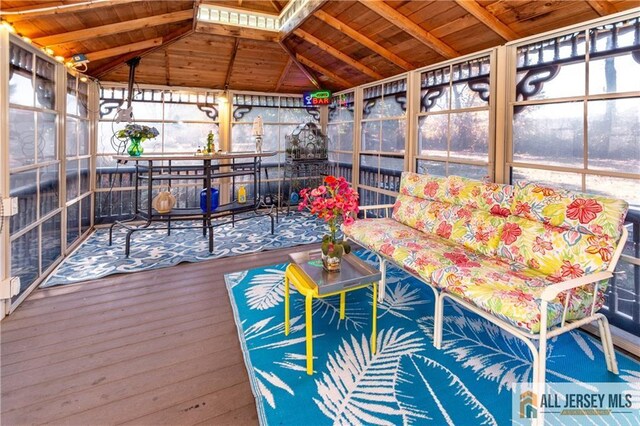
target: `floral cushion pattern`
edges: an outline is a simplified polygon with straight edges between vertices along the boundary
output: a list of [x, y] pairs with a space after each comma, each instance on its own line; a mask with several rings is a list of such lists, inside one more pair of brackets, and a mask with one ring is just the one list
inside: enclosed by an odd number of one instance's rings
[[[383, 255], [436, 287], [468, 301], [482, 309], [532, 333], [540, 331], [540, 295], [550, 285], [604, 270], [608, 267], [621, 233], [628, 205], [624, 201], [551, 188], [533, 183], [520, 183], [515, 186], [486, 183], [455, 176], [444, 178], [406, 172], [402, 175], [400, 193], [394, 206], [392, 219], [365, 219], [343, 227], [345, 234], [367, 247]], [[561, 323], [565, 302], [567, 306], [566, 320], [576, 320], [590, 315], [592, 306], [597, 310], [603, 305], [606, 283], [600, 283], [594, 304], [594, 285], [588, 285], [562, 293], [548, 305], [548, 327]]]
[[629, 204], [622, 200], [591, 195], [549, 187], [531, 182], [519, 182], [515, 188], [512, 206], [512, 214], [532, 220], [567, 229], [574, 229], [584, 234], [607, 235], [614, 241], [619, 240]]

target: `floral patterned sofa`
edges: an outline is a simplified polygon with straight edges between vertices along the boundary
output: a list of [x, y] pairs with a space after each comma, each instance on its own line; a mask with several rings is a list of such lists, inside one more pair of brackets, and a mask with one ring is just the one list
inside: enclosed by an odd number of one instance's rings
[[623, 200], [583, 194], [526, 182], [513, 185], [487, 183], [455, 176], [445, 178], [406, 172], [402, 176], [400, 191], [394, 206], [373, 206], [393, 208], [392, 217], [358, 220], [343, 228], [345, 236], [380, 255], [383, 275], [380, 294], [384, 298], [384, 275], [389, 261], [420, 279], [432, 288], [436, 296], [434, 343], [439, 349], [441, 343], [443, 302], [448, 298], [483, 316], [525, 341], [534, 353], [534, 382], [544, 382], [544, 359], [546, 339], [589, 322], [598, 321], [604, 345], [607, 349], [607, 367], [612, 371], [617, 371], [608, 325], [605, 317], [597, 312], [603, 303], [605, 290], [626, 239], [626, 231], [623, 225], [628, 206]]

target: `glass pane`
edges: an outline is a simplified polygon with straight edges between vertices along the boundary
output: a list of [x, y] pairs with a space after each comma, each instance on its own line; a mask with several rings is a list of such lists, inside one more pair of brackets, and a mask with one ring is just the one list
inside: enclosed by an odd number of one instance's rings
[[34, 164], [35, 160], [35, 113], [31, 111], [27, 111], [10, 108], [9, 113], [9, 132], [10, 136], [9, 147], [9, 166], [12, 168]]
[[591, 59], [589, 65], [589, 94], [615, 93], [636, 91], [640, 91], [640, 78], [636, 77], [640, 74], [640, 63], [635, 60], [630, 53], [624, 55], [605, 58]]
[[80, 195], [84, 194], [89, 192], [90, 172], [90, 158], [80, 159]]
[[66, 200], [69, 201], [74, 199], [79, 196], [79, 191], [78, 168], [78, 160], [74, 160], [66, 161]]
[[37, 196], [37, 169], [16, 173], [10, 174], [10, 197], [18, 197], [18, 213], [10, 217], [10, 232], [13, 234], [31, 224], [37, 220], [38, 205]]
[[66, 127], [66, 157], [74, 157], [78, 155], [78, 143], [77, 132], [78, 120], [74, 118], [67, 116]]
[[333, 151], [339, 149], [339, 133], [338, 124], [327, 124], [328, 150]]
[[97, 153], [108, 153], [125, 152], [126, 141], [118, 139], [113, 134], [122, 127], [111, 122], [99, 122], [98, 127], [98, 136]]
[[83, 234], [90, 229], [92, 213], [91, 208], [91, 196], [87, 196], [81, 200], [81, 233]]
[[[217, 105], [213, 106], [202, 107], [206, 111], [203, 111], [194, 104], [165, 103], [165, 120], [176, 121], [196, 121], [213, 122], [213, 120], [207, 116], [207, 111], [212, 115], [216, 116], [216, 122], [220, 119], [213, 110], [214, 108], [217, 112]], [[149, 118], [155, 118], [154, 116]]]
[[80, 230], [79, 211], [80, 204], [81, 203], [77, 202], [67, 208], [67, 246], [69, 246], [75, 242], [78, 238], [80, 234]]
[[382, 96], [382, 85], [378, 85], [371, 87], [363, 89], [363, 101], [362, 118], [369, 119], [380, 118], [381, 110], [379, 106], [379, 102]]
[[450, 109], [450, 66], [421, 73], [420, 112], [432, 112], [446, 110]]
[[446, 171], [446, 162], [439, 162], [427, 160], [417, 160], [417, 172], [421, 174], [425, 174], [446, 177], [447, 176]]
[[[39, 274], [38, 231], [38, 227], [35, 228], [11, 242], [11, 268], [10, 275], [20, 277], [20, 295], [38, 278]], [[14, 298], [15, 300], [19, 295]]]
[[519, 181], [532, 181], [542, 183], [554, 187], [563, 188], [576, 191], [582, 191], [582, 182], [581, 175], [576, 173], [560, 172], [536, 169], [516, 168], [512, 168], [512, 183]]
[[57, 142], [56, 115], [51, 113], [41, 112], [37, 112], [38, 130], [38, 159], [37, 157], [38, 162], [48, 161], [57, 159]]
[[[132, 108], [133, 114], [136, 120], [140, 120], [151, 121], [161, 120], [163, 116], [163, 106], [161, 102], [146, 102], [132, 101]], [[122, 108], [126, 108], [126, 101], [122, 104]]]
[[[488, 101], [482, 100], [481, 95], [487, 99], [488, 99], [489, 93], [489, 79], [487, 76], [485, 84], [485, 79], [477, 80], [475, 82], [453, 84], [452, 89], [453, 95], [451, 109], [457, 109], [488, 106]], [[473, 83], [474, 90], [468, 85]]]
[[42, 224], [42, 271], [44, 271], [58, 259], [60, 258], [61, 254], [61, 214], [57, 214]]
[[88, 121], [84, 120], [78, 120], [78, 136], [79, 150], [78, 155], [87, 155], [90, 153], [89, 148], [89, 138]]
[[462, 176], [473, 179], [480, 180], [487, 180], [490, 178], [488, 168], [484, 166], [469, 165], [467, 164], [451, 163], [451, 161], [448, 165], [448, 175], [453, 175]]
[[33, 69], [33, 54], [12, 43], [10, 45], [10, 61], [9, 84], [9, 102], [15, 104], [30, 106], [34, 106], [34, 92], [32, 79]]
[[381, 147], [380, 144], [380, 129], [381, 125], [379, 121], [374, 121], [370, 122], [362, 122], [361, 139], [361, 151], [379, 151]]
[[88, 84], [80, 81], [78, 84], [78, 110], [79, 116], [84, 118], [88, 117]]
[[264, 123], [278, 123], [278, 108], [276, 107], [271, 108], [267, 107], [238, 106], [234, 105], [233, 108], [233, 121], [238, 122], [252, 122], [259, 114], [262, 118]]
[[451, 155], [459, 158], [463, 158], [486, 161], [488, 157], [489, 124], [489, 111], [478, 111], [474, 112], [451, 113], [451, 138], [450, 147]]
[[55, 64], [38, 57], [36, 59], [36, 106], [47, 109], [55, 109]]
[[440, 114], [420, 117], [418, 121], [418, 139], [419, 155], [424, 155], [447, 156], [448, 122], [449, 116], [446, 114]]
[[591, 101], [588, 104], [588, 150], [589, 168], [640, 174], [640, 99], [636, 98], [626, 99]]
[[[217, 150], [219, 147], [219, 142], [218, 125], [213, 123], [209, 124], [191, 123], [166, 123], [164, 127], [165, 140], [164, 145], [164, 152], [182, 152], [195, 153], [198, 147], [206, 147], [208, 133], [213, 130], [214, 136], [214, 141]], [[155, 145], [155, 150], [160, 150], [160, 144], [154, 141], [158, 141], [162, 138], [158, 137], [157, 139], [145, 141], [143, 145], [146, 153], [147, 146], [152, 144]], [[156, 123], [155, 127], [160, 129], [160, 123]]]
[[339, 149], [345, 151], [353, 151], [353, 134], [354, 124], [351, 122], [345, 122], [347, 123], [342, 123], [338, 125], [338, 130], [340, 142], [339, 145]]
[[406, 120], [385, 120], [381, 122], [382, 130], [382, 140], [381, 151], [386, 152], [393, 152], [404, 153], [405, 149], [406, 127]]
[[631, 179], [608, 177], [602, 176], [586, 175], [586, 191], [590, 193], [595, 193], [622, 199], [628, 202], [631, 208], [640, 209], [640, 179]]
[[302, 108], [280, 108], [279, 122], [284, 123], [295, 123], [300, 124], [310, 122], [319, 123], [319, 111], [317, 110]]
[[547, 65], [540, 68], [536, 68], [525, 71], [521, 71], [517, 73], [517, 81], [516, 92], [517, 100], [528, 100], [549, 99], [584, 95], [585, 89], [585, 62], [561, 65]]
[[54, 164], [40, 169], [40, 218], [59, 207], [59, 164]]
[[583, 102], [567, 103], [543, 105], [532, 105], [523, 107], [514, 113], [513, 136], [513, 157], [514, 161], [530, 163], [562, 165], [579, 167], [583, 167]]
[[[232, 145], [231, 150], [234, 152], [239, 152], [244, 151], [255, 150], [255, 142], [252, 135], [251, 137], [252, 125], [250, 124], [232, 124]], [[266, 133], [266, 127], [265, 130]]]
[[76, 87], [76, 79], [72, 74], [67, 74], [67, 88], [66, 103], [67, 101], [66, 109], [66, 113], [72, 115], [78, 115], [77, 107], [78, 103]]

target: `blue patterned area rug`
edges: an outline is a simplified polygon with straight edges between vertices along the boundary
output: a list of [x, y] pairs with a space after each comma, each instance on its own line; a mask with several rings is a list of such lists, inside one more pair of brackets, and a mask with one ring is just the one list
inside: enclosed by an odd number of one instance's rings
[[[395, 268], [390, 268], [386, 299], [378, 307], [378, 332], [377, 353], [372, 356], [369, 346], [371, 306], [371, 289], [361, 289], [347, 294], [346, 320], [339, 320], [339, 297], [313, 300], [314, 376], [306, 375], [304, 300], [293, 288], [291, 295], [291, 334], [284, 336], [284, 290], [283, 281], [285, 264], [226, 275], [226, 279], [244, 356], [256, 401], [260, 420], [263, 425], [349, 425], [358, 424], [511, 425], [511, 388], [513, 382], [528, 381], [531, 373], [531, 356], [525, 344], [478, 316], [446, 303], [442, 351], [432, 346], [433, 314], [433, 293], [424, 284]], [[589, 388], [584, 382], [633, 382], [640, 392], [640, 363], [620, 353], [617, 354], [620, 376], [607, 372], [601, 343], [584, 332], [575, 331], [553, 340], [549, 346], [547, 381], [570, 382]], [[375, 264], [375, 257], [365, 251], [358, 255]]]
[[124, 254], [124, 245], [126, 230], [120, 227], [114, 229], [114, 240], [112, 246], [108, 246], [108, 229], [103, 228], [95, 231], [72, 255], [65, 259], [52, 275], [39, 287], [43, 288], [74, 283], [101, 278], [112, 274], [134, 272], [172, 266], [185, 262], [196, 262], [320, 242], [326, 230], [326, 225], [311, 215], [300, 213], [295, 213], [288, 216], [281, 215], [272, 236], [270, 230], [271, 222], [269, 217], [260, 217], [255, 220], [245, 220], [236, 223], [235, 227], [229, 224], [216, 227], [214, 231], [214, 253], [208, 253], [208, 237], [203, 237], [201, 229], [172, 230], [170, 236], [163, 230], [138, 232], [133, 234], [130, 257], [126, 258]]

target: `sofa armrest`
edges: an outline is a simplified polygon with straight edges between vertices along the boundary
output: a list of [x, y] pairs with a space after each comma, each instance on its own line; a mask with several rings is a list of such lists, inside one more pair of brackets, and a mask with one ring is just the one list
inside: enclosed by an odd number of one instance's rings
[[562, 292], [589, 284], [609, 279], [613, 277], [613, 273], [608, 271], [603, 271], [573, 279], [548, 286], [541, 294], [541, 299], [550, 302], [552, 301]]
[[385, 209], [385, 217], [389, 217], [389, 210], [393, 208], [395, 204], [384, 204], [382, 205], [361, 206], [360, 205], [359, 210], [363, 212], [364, 216], [364, 218], [367, 218], [367, 212], [371, 210]]

